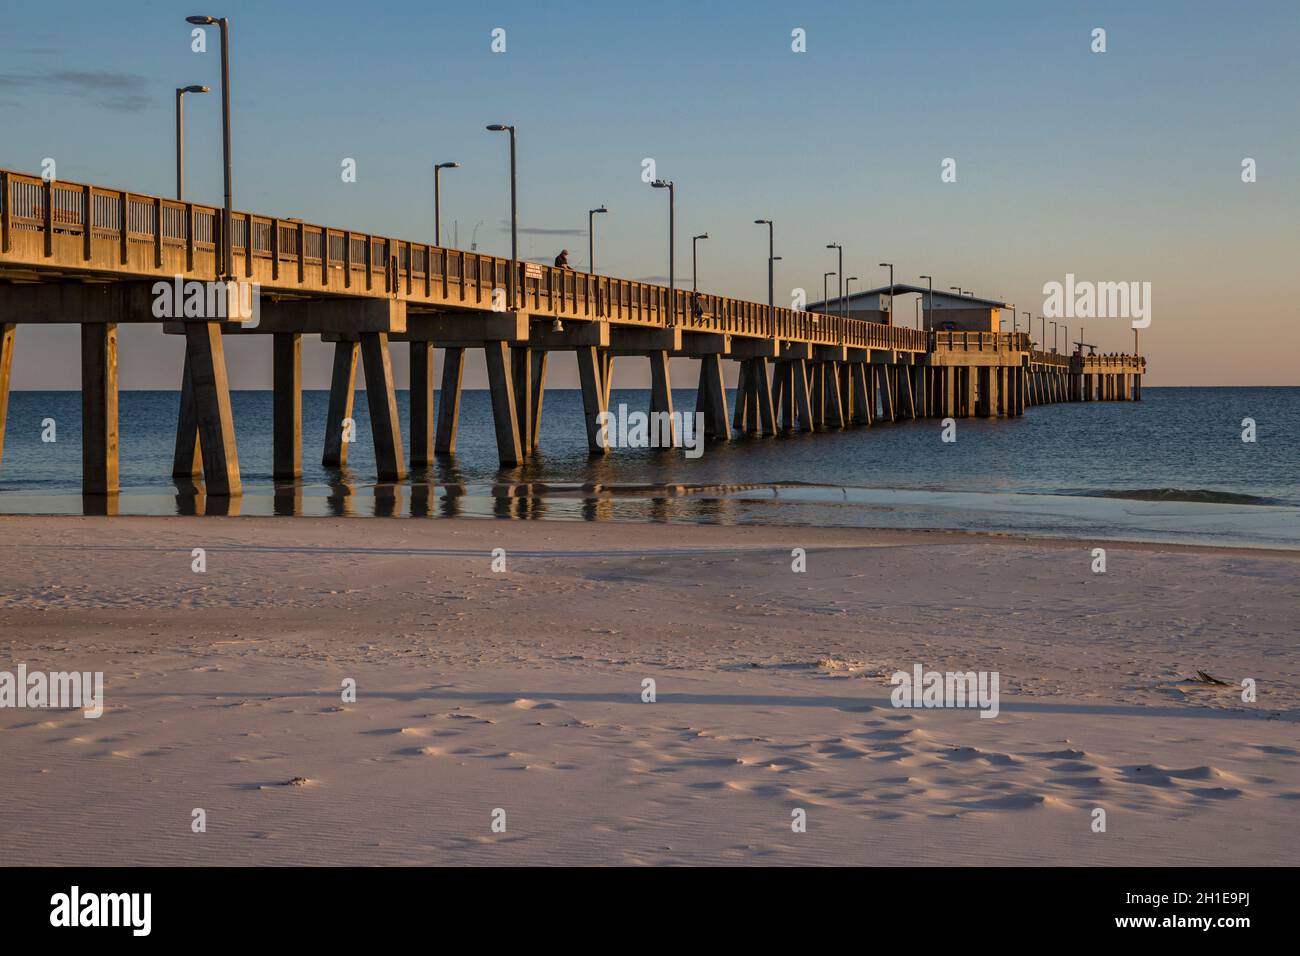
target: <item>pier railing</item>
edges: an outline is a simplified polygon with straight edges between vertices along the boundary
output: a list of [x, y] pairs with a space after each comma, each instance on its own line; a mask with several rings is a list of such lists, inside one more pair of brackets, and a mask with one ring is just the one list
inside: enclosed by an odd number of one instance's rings
[[933, 337], [931, 348], [935, 350], [945, 350], [967, 352], [986, 352], [1029, 351], [1030, 345], [1028, 333], [1018, 332], [946, 331], [935, 331], [930, 333]]
[[1146, 361], [1144, 357], [1125, 353], [1102, 355], [1089, 355], [1080, 357], [1081, 371], [1089, 373], [1115, 371], [1132, 371], [1135, 367], [1145, 371]]
[[1031, 364], [1051, 366], [1067, 369], [1070, 367], [1070, 357], [1059, 353], [1054, 352], [1037, 350], [1030, 351], [1030, 360]]
[[928, 332], [851, 318], [777, 307], [730, 297], [693, 292], [530, 262], [515, 262], [501, 257], [238, 211], [232, 215], [232, 262], [222, 269], [222, 208], [0, 170], [0, 260], [83, 274], [90, 272], [156, 277], [183, 274], [203, 281], [227, 276], [259, 283], [266, 289], [304, 294], [399, 297], [416, 309], [482, 311], [519, 308], [541, 316], [716, 333], [829, 345], [922, 352], [929, 346]]

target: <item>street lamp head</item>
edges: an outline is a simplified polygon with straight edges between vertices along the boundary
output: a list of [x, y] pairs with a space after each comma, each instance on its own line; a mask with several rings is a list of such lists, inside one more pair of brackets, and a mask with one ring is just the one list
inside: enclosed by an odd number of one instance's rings
[[491, 124], [486, 127], [486, 130], [491, 131], [513, 131], [514, 129], [513, 125], [503, 124]]
[[461, 168], [461, 164], [458, 162], [443, 162], [435, 164], [435, 169]]
[[210, 25], [217, 22], [216, 18], [208, 16], [195, 15], [197, 16], [187, 16], [186, 21], [191, 24], [198, 25]]
[[657, 188], [671, 188], [674, 184], [670, 181], [658, 179], [651, 183], [652, 187]]
[[856, 276], [851, 276], [846, 278], [846, 282], [858, 281], [858, 277]]
[[764, 224], [771, 225], [773, 220], [766, 219], [756, 219], [753, 224]]
[[605, 205], [602, 204], [601, 206], [591, 210], [589, 210], [589, 214], [594, 214], [598, 213], [603, 214], [609, 212]]
[[826, 248], [831, 249], [838, 249], [842, 248], [841, 244], [835, 243], [830, 243], [832, 244], [827, 244]]
[[694, 236], [693, 235], [693, 239], [709, 239], [709, 233], [704, 233]]
[[202, 85], [191, 85], [182, 88], [178, 88], [178, 92], [183, 94], [188, 93], [206, 93], [210, 92], [209, 87]]
[[920, 275], [919, 278], [931, 281], [933, 281], [933, 277], [928, 275]]

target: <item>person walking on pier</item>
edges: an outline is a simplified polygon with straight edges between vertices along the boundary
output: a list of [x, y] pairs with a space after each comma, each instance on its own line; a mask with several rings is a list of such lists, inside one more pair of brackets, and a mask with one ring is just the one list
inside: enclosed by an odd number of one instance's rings
[[566, 269], [570, 268], [568, 261], [568, 249], [563, 249], [556, 257], [554, 261], [554, 266], [558, 268], [562, 268]]

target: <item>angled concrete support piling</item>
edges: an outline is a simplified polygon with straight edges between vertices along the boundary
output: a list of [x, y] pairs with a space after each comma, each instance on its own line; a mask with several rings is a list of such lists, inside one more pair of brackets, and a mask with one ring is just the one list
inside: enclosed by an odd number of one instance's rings
[[897, 367], [898, 391], [901, 407], [901, 415], [913, 420], [917, 417], [914, 387], [912, 377], [912, 366], [901, 365]]
[[322, 463], [326, 467], [342, 468], [346, 466], [349, 445], [355, 438], [355, 423], [352, 417], [359, 343], [355, 340], [335, 342]]
[[792, 371], [793, 386], [800, 430], [804, 432], [814, 432], [817, 426], [814, 415], [810, 394], [808, 363], [803, 359], [799, 359], [790, 363]]
[[866, 361], [854, 363], [850, 366], [853, 378], [855, 395], [854, 414], [854, 421], [859, 424], [870, 425], [874, 423], [874, 407], [873, 396], [868, 385], [870, 374], [870, 366]]
[[768, 358], [754, 358], [752, 369], [756, 386], [759, 421], [761, 426], [760, 434], [774, 436], [777, 432], [774, 400], [770, 377], [770, 363]]
[[533, 380], [533, 350], [526, 347], [511, 347], [510, 352], [510, 363], [518, 431], [521, 449], [525, 455], [531, 452], [535, 445], [533, 404], [535, 396]]
[[383, 481], [400, 481], [406, 473], [387, 332], [361, 332], [360, 337], [361, 355], [365, 373], [367, 397], [378, 478]]
[[840, 392], [840, 381], [836, 362], [824, 362], [824, 383], [827, 391], [825, 401], [825, 408], [829, 427], [844, 428], [846, 424], [844, 412], [844, 405]]
[[539, 449], [540, 429], [549, 353], [543, 350], [533, 350], [530, 360], [531, 395], [529, 432], [531, 436], [529, 451], [535, 451]]
[[702, 356], [701, 363], [699, 395], [702, 410], [705, 416], [705, 436], [726, 442], [731, 439], [731, 430], [728, 413], [725, 385], [723, 374], [722, 357], [719, 353]]
[[499, 460], [502, 467], [514, 467], [522, 464], [523, 456], [509, 344], [503, 341], [485, 343], [485, 352]]
[[735, 404], [732, 425], [734, 431], [743, 435], [747, 429], [747, 416], [748, 404], [747, 400], [748, 376], [748, 360], [738, 362], [738, 374], [735, 395]]
[[174, 478], [186, 481], [192, 481], [201, 477], [203, 468], [196, 408], [191, 373], [191, 361], [187, 344], [183, 366], [172, 474]]
[[211, 497], [230, 497], [242, 494], [242, 488], [220, 323], [212, 321], [185, 322], [186, 352], [193, 392], [207, 495]]
[[449, 347], [444, 350], [444, 356], [441, 386], [438, 397], [437, 426], [435, 440], [435, 455], [450, 455], [455, 454], [462, 389], [465, 349], [461, 347]]
[[668, 354], [665, 350], [657, 349], [650, 352], [651, 390], [651, 404], [652, 422], [654, 414], [667, 415], [668, 438], [672, 447], [678, 447], [679, 438], [672, 416], [673, 410], [671, 388], [669, 375]]
[[585, 421], [589, 450], [592, 454], [605, 454], [609, 451], [607, 430], [601, 426], [600, 416], [607, 411], [606, 397], [607, 387], [601, 374], [606, 365], [598, 348], [590, 345], [576, 349], [576, 357], [583, 400]]
[[786, 432], [794, 430], [797, 426], [798, 411], [795, 384], [795, 362], [784, 362], [777, 365], [777, 377], [780, 384], [779, 394], [776, 400], [778, 409], [781, 430]]

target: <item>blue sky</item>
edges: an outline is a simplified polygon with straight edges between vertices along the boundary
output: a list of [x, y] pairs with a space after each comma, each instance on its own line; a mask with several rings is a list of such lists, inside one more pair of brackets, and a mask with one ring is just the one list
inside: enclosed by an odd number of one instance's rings
[[[432, 162], [457, 159], [464, 168], [443, 174], [444, 242], [468, 246], [477, 223], [479, 249], [509, 253], [506, 138], [483, 130], [492, 121], [519, 125], [521, 254], [548, 258], [567, 245], [574, 266], [586, 268], [586, 209], [606, 202], [612, 211], [597, 222], [600, 271], [642, 279], [667, 273], [666, 196], [640, 181], [643, 157], [678, 185], [678, 283], [690, 282], [690, 235], [702, 231], [700, 280], [709, 291], [766, 298], [766, 233], [752, 219], [776, 220], [779, 301], [798, 285], [819, 299], [822, 273], [836, 267], [828, 241], [846, 245], [846, 272], [873, 286], [888, 278], [877, 262], [894, 261], [899, 282], [924, 274], [1040, 312], [1043, 283], [1065, 277], [1153, 282], [1153, 323], [1142, 344], [1152, 358], [1152, 384], [1297, 384], [1297, 170], [1300, 166], [1300, 5], [1293, 3], [601, 3], [228, 3], [136, 2], [108, 11], [103, 3], [52, 2], [7, 10], [0, 42], [0, 166], [37, 171], [44, 156], [57, 159], [59, 178], [171, 195], [173, 188], [173, 89], [191, 82], [220, 86], [216, 30], [205, 56], [191, 52], [186, 13], [229, 15], [233, 33], [236, 207], [405, 237], [432, 236]], [[187, 185], [190, 199], [220, 202], [220, 96], [187, 99]], [[124, 386], [171, 385], [172, 374], [149, 378], [155, 330], [131, 330], [142, 344], [137, 373], [124, 353]], [[63, 386], [61, 362], [24, 366], [19, 387]], [[1111, 320], [1088, 335], [1110, 350], [1132, 344], [1125, 322]], [[1242, 157], [1258, 161], [1258, 182], [1240, 182]], [[24, 332], [23, 337], [52, 347], [61, 331]], [[341, 182], [342, 159], [357, 160], [358, 182]], [[1107, 53], [1089, 50], [1095, 27], [1107, 30]], [[940, 162], [957, 162], [957, 183], [940, 182]], [[793, 28], [807, 31], [807, 53], [791, 52]], [[491, 30], [506, 30], [506, 53], [491, 52]], [[253, 379], [269, 367], [260, 358], [246, 366]]]

